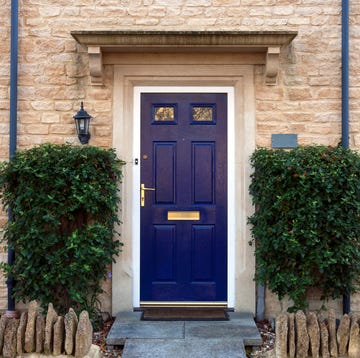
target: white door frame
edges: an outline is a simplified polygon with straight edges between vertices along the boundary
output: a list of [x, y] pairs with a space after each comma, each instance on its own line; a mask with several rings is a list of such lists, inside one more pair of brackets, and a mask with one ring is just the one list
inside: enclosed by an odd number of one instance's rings
[[[227, 140], [228, 144], [227, 163], [228, 172], [227, 175], [228, 195], [227, 199], [228, 205], [227, 209], [228, 243], [228, 252], [227, 285], [228, 289], [227, 294], [227, 303], [228, 307], [233, 307], [235, 300], [235, 259], [234, 255], [235, 251], [235, 176], [234, 159], [235, 155], [234, 126], [234, 88], [226, 86], [217, 87], [211, 86], [149, 86], [134, 86], [134, 99], [133, 112], [134, 128], [141, 128], [140, 106], [142, 93], [227, 93]], [[132, 215], [133, 219], [133, 255], [132, 259], [133, 263], [133, 307], [140, 307], [140, 166], [141, 159], [140, 152], [140, 139], [141, 135], [140, 130], [134, 130], [133, 135], [133, 150], [134, 158], [138, 158], [139, 164], [133, 167], [133, 198], [134, 202]]]

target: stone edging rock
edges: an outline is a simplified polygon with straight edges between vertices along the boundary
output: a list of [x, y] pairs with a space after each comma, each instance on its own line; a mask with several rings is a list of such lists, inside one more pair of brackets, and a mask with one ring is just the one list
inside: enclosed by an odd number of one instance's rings
[[334, 310], [330, 310], [325, 314], [317, 315], [316, 313], [310, 312], [306, 314], [302, 311], [298, 311], [296, 314], [290, 313], [284, 313], [279, 315], [276, 319], [276, 337], [275, 348], [266, 356], [280, 358], [304, 358], [311, 357], [320, 358], [341, 357], [360, 358], [360, 332], [359, 328], [360, 318], [360, 313], [353, 313], [343, 315], [338, 325], [337, 324]]
[[8, 318], [4, 315], [0, 317], [0, 355], [6, 358], [25, 357], [31, 357], [35, 358], [49, 356], [54, 356], [63, 357], [74, 356], [78, 358], [83, 357], [101, 357], [101, 353], [99, 347], [92, 345], [93, 328], [87, 311], [82, 311], [78, 318], [74, 310], [70, 308], [69, 312], [64, 317], [58, 316], [51, 303], [48, 305], [48, 309], [46, 317], [42, 315], [40, 305], [35, 301], [30, 301], [28, 312], [22, 312], [20, 319]]

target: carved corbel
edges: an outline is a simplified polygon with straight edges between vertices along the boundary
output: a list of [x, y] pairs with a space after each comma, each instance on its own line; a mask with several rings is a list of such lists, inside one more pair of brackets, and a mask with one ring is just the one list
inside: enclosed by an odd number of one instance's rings
[[102, 85], [103, 83], [103, 72], [102, 53], [101, 48], [98, 46], [89, 46], [88, 48], [89, 62], [89, 66], [91, 79], [91, 83], [94, 85]]
[[267, 51], [266, 60], [265, 83], [268, 85], [276, 85], [277, 81], [277, 78], [279, 70], [279, 63], [280, 47], [268, 47]]

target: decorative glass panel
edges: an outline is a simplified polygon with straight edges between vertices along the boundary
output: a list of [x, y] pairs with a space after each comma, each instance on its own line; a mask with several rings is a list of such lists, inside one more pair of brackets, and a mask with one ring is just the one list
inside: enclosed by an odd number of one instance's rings
[[175, 108], [172, 106], [158, 106], [160, 107], [155, 107], [154, 112], [154, 121], [174, 121], [175, 119]]
[[211, 106], [194, 106], [193, 109], [193, 121], [213, 121], [213, 107]]

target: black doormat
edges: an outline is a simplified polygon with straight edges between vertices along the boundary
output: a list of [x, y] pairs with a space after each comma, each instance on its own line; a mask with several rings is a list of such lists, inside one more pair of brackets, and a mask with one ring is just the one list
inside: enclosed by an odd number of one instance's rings
[[148, 321], [224, 321], [229, 320], [229, 316], [227, 312], [224, 308], [210, 307], [202, 308], [204, 307], [152, 307], [150, 308], [144, 308], [142, 313], [141, 320]]

